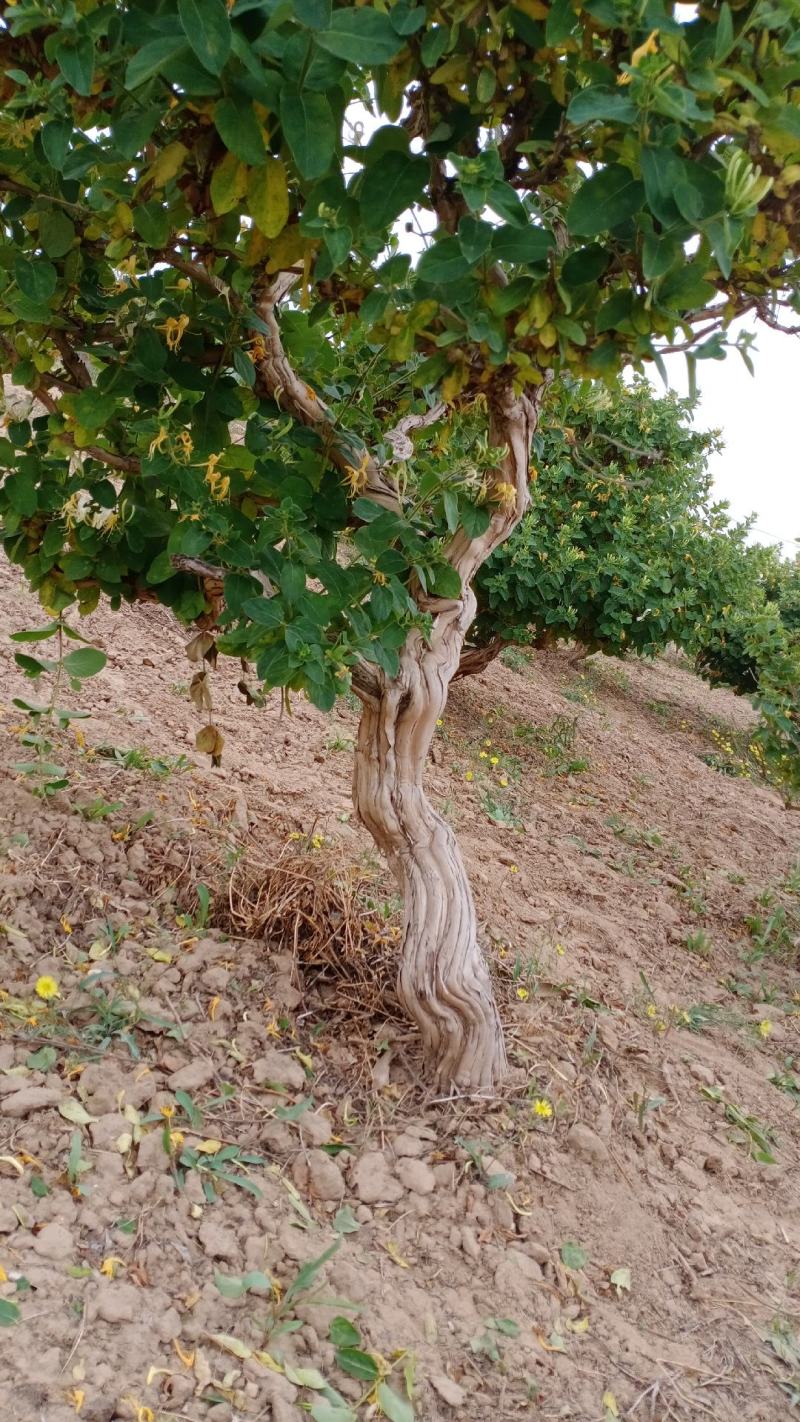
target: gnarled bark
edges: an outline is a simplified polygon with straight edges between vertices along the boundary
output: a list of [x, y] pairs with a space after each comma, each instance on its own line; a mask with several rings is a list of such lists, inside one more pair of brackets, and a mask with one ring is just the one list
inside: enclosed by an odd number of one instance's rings
[[401, 651], [399, 672], [393, 679], [379, 673], [375, 684], [358, 688], [364, 705], [355, 755], [354, 798], [355, 810], [394, 869], [404, 898], [404, 929], [398, 987], [401, 1003], [419, 1027], [432, 1083], [441, 1090], [489, 1091], [506, 1069], [506, 1055], [488, 970], [478, 943], [476, 913], [466, 871], [453, 831], [424, 795], [423, 780], [429, 746], [446, 703], [449, 686], [459, 666], [465, 638], [477, 608], [471, 582], [479, 566], [510, 533], [528, 507], [529, 454], [539, 403], [504, 389], [491, 412], [491, 444], [507, 451], [488, 481], [498, 503], [486, 532], [476, 539], [459, 529], [446, 552], [462, 579], [462, 594], [457, 600], [428, 599], [419, 591], [418, 604], [435, 615], [429, 643], [415, 630]]
[[454, 681], [464, 677], [479, 674], [487, 669], [498, 656], [508, 643], [499, 635], [482, 645], [466, 647], [462, 650], [459, 662], [453, 677]]

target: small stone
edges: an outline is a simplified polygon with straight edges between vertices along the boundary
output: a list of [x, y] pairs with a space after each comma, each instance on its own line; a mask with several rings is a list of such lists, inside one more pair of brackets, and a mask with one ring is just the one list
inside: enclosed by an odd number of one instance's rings
[[121, 1281], [103, 1280], [98, 1284], [95, 1299], [95, 1315], [97, 1319], [110, 1324], [117, 1324], [135, 1321], [143, 1306], [142, 1294], [134, 1285]]
[[335, 1160], [320, 1149], [314, 1149], [309, 1152], [307, 1164], [310, 1192], [320, 1200], [340, 1201], [345, 1194], [344, 1180], [340, 1169]]
[[445, 1374], [432, 1374], [429, 1378], [430, 1384], [441, 1399], [451, 1407], [459, 1408], [464, 1405], [467, 1395], [464, 1389]]
[[11, 1234], [15, 1232], [19, 1226], [19, 1222], [13, 1210], [4, 1207], [0, 1207], [0, 1234]]
[[189, 1091], [197, 1090], [211, 1082], [215, 1074], [215, 1068], [213, 1063], [203, 1058], [198, 1058], [172, 1073], [168, 1078], [168, 1086], [173, 1092], [178, 1090]]
[[117, 1141], [122, 1137], [126, 1135], [130, 1137], [132, 1129], [130, 1122], [119, 1113], [109, 1113], [101, 1116], [96, 1120], [92, 1122], [88, 1129], [94, 1149], [109, 1150], [114, 1149]]
[[205, 1218], [198, 1229], [198, 1239], [206, 1255], [212, 1258], [221, 1259], [233, 1263], [238, 1263], [240, 1255], [239, 1245], [236, 1235], [215, 1222], [209, 1218]]
[[395, 1203], [402, 1197], [403, 1187], [390, 1171], [386, 1159], [380, 1151], [371, 1151], [359, 1158], [353, 1167], [352, 1174], [355, 1192], [359, 1200], [366, 1204], [387, 1203]]
[[41, 1086], [32, 1086], [17, 1091], [5, 1097], [0, 1105], [0, 1114], [14, 1118], [23, 1118], [36, 1111], [55, 1106], [62, 1099], [64, 1094], [62, 1090]]
[[163, 1132], [161, 1128], [157, 1126], [143, 1136], [138, 1146], [136, 1161], [138, 1171], [142, 1173], [147, 1171], [166, 1172], [170, 1167], [170, 1156], [164, 1148]]
[[475, 1232], [470, 1226], [465, 1225], [460, 1227], [461, 1247], [466, 1255], [473, 1260], [477, 1261], [480, 1255], [480, 1249]]
[[333, 1129], [329, 1118], [323, 1114], [307, 1110], [298, 1122], [302, 1141], [313, 1146], [321, 1146], [329, 1143], [333, 1135]]
[[690, 1073], [694, 1079], [708, 1086], [713, 1086], [716, 1080], [715, 1073], [707, 1066], [701, 1063], [695, 1062], [690, 1065]]
[[43, 1259], [56, 1260], [63, 1260], [70, 1257], [74, 1250], [74, 1242], [71, 1234], [64, 1226], [54, 1222], [46, 1224], [33, 1238], [32, 1246], [36, 1254]]
[[408, 1190], [423, 1195], [431, 1194], [436, 1189], [436, 1178], [430, 1166], [421, 1160], [410, 1158], [404, 1158], [399, 1161], [396, 1167], [396, 1173], [401, 1182]]
[[392, 1147], [397, 1157], [418, 1157], [424, 1154], [427, 1147], [425, 1142], [406, 1132], [402, 1132], [392, 1143]]
[[586, 1123], [576, 1122], [569, 1130], [566, 1137], [568, 1145], [580, 1156], [587, 1160], [597, 1162], [605, 1160], [608, 1156], [608, 1148], [598, 1135]]
[[256, 1085], [275, 1085], [295, 1090], [302, 1090], [306, 1084], [305, 1074], [299, 1062], [273, 1048], [269, 1048], [262, 1056], [253, 1062], [253, 1079]]
[[703, 1169], [707, 1172], [714, 1174], [723, 1174], [725, 1171], [725, 1163], [722, 1155], [710, 1154], [703, 1160]]

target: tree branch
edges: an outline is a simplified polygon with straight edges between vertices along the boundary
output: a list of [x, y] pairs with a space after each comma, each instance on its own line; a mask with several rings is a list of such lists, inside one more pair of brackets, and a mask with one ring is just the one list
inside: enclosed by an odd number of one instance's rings
[[294, 273], [286, 272], [280, 274], [266, 289], [257, 305], [257, 313], [267, 328], [267, 335], [263, 339], [265, 354], [255, 362], [259, 383], [264, 391], [301, 423], [319, 432], [323, 439], [329, 459], [344, 473], [356, 472], [359, 477], [359, 493], [386, 509], [399, 512], [401, 505], [395, 484], [381, 469], [372, 455], [360, 442], [351, 442], [345, 431], [340, 430], [330, 409], [294, 370], [282, 344], [276, 308], [296, 283], [297, 277]]

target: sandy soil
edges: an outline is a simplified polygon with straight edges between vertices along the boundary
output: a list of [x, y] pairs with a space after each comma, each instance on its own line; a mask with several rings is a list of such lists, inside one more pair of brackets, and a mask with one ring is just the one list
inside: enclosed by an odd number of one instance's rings
[[[105, 671], [61, 701], [92, 712], [54, 740], [70, 786], [44, 801], [17, 770], [26, 720], [12, 698], [44, 699], [14, 665], [15, 644], [0, 638], [0, 1317], [3, 1414], [15, 1422], [201, 1422], [451, 1418], [775, 1422], [800, 1399], [800, 1027], [798, 961], [800, 822], [767, 786], [721, 774], [703, 760], [752, 723], [748, 705], [701, 683], [680, 663], [627, 664], [595, 659], [578, 671], [558, 654], [521, 659], [456, 687], [430, 763], [430, 793], [461, 834], [508, 1031], [514, 1073], [496, 1102], [430, 1100], [412, 1034], [394, 1012], [391, 992], [364, 988], [371, 963], [385, 974], [397, 926], [393, 887], [350, 812], [349, 783], [355, 711], [345, 705], [326, 718], [302, 702], [248, 709], [223, 662], [212, 676], [216, 720], [227, 740], [221, 769], [193, 750], [200, 719], [188, 701], [184, 635], [163, 609], [142, 608], [119, 615], [100, 610], [80, 629], [109, 653]], [[330, 908], [327, 969], [309, 963], [305, 942], [280, 942], [276, 864]], [[8, 633], [45, 620], [13, 572], [0, 566], [0, 624]], [[42, 975], [55, 978], [60, 996], [43, 1002], [34, 991]], [[312, 1280], [301, 1268], [335, 1247]]]

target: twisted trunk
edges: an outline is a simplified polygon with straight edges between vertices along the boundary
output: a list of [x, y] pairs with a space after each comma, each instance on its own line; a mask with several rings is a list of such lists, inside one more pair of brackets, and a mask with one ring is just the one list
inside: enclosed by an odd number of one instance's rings
[[364, 705], [355, 752], [354, 803], [357, 813], [387, 857], [400, 885], [404, 902], [404, 926], [398, 989], [403, 1008], [419, 1027], [432, 1084], [442, 1090], [490, 1091], [507, 1066], [500, 1021], [488, 971], [478, 942], [476, 912], [465, 867], [452, 829], [426, 798], [423, 779], [430, 743], [446, 704], [449, 686], [457, 671], [476, 606], [471, 584], [475, 572], [512, 530], [527, 509], [529, 454], [539, 403], [504, 391], [491, 416], [491, 444], [507, 451], [489, 480], [490, 492], [499, 502], [486, 533], [471, 540], [461, 529], [452, 539], [446, 555], [462, 577], [462, 594], [457, 600], [427, 599], [418, 592], [418, 604], [435, 615], [429, 643], [414, 630], [401, 651], [399, 673], [391, 679], [379, 673], [358, 688]]
[[486, 670], [508, 644], [504, 638], [498, 635], [483, 645], [467, 647], [463, 650], [457, 667], [453, 677], [454, 681], [464, 677], [479, 674]]

